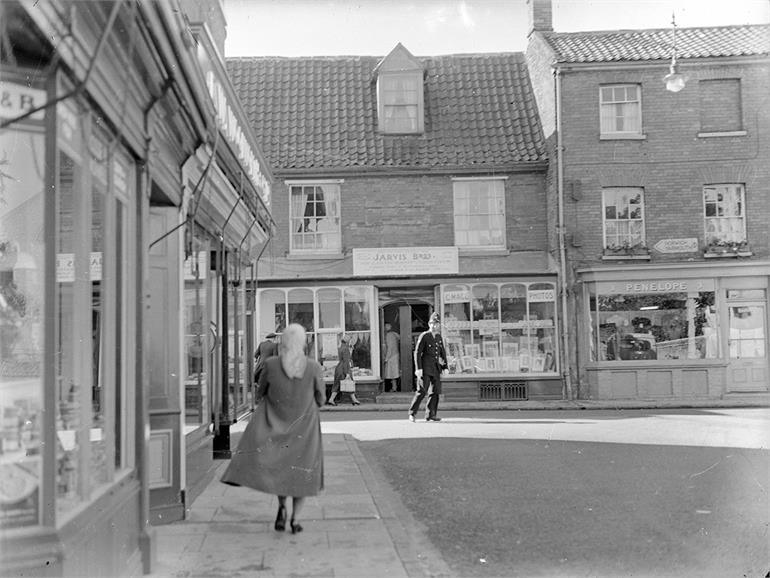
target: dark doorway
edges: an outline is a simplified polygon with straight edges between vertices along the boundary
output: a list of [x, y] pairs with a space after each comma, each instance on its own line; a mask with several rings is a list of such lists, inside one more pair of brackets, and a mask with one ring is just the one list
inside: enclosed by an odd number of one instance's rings
[[[390, 324], [392, 330], [398, 333], [400, 346], [400, 375], [396, 383], [396, 391], [409, 392], [414, 391], [414, 378], [413, 355], [415, 345], [420, 333], [428, 329], [428, 319], [434, 308], [431, 304], [423, 302], [397, 301], [383, 306], [383, 330], [381, 351], [385, 352], [385, 324]], [[383, 355], [383, 376], [385, 376], [385, 360]], [[385, 389], [388, 390], [389, 383], [385, 380]]]

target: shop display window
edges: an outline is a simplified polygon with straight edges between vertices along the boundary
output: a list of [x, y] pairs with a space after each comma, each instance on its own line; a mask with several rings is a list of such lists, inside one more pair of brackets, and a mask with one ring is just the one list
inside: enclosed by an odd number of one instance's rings
[[37, 119], [5, 129], [0, 135], [0, 262], [0, 393], [0, 475], [2, 495], [0, 502], [0, 529], [37, 525], [40, 521], [41, 439], [44, 417], [42, 413], [43, 379], [42, 361], [45, 326], [44, 310], [45, 250], [44, 238], [45, 140], [43, 129], [44, 113]]
[[714, 291], [697, 291], [659, 292], [657, 288], [685, 288], [686, 283], [668, 282], [628, 284], [633, 287], [637, 285], [643, 290], [645, 286], [656, 287], [652, 292], [607, 292], [594, 289], [590, 296], [590, 306], [591, 356], [592, 360], [621, 362], [625, 361], [717, 358], [719, 351]]
[[57, 106], [59, 131], [58, 152], [55, 247], [56, 255], [55, 332], [56, 416], [56, 505], [60, 523], [81, 504], [88, 502], [113, 480], [117, 471], [133, 465], [132, 443], [129, 439], [135, 421], [131, 381], [127, 376], [133, 366], [130, 342], [131, 297], [133, 276], [127, 239], [131, 228], [134, 176], [132, 164], [112, 135], [101, 129], [95, 115], [81, 103], [68, 101]]
[[193, 236], [193, 251], [184, 264], [184, 305], [185, 355], [184, 377], [185, 389], [185, 424], [190, 425], [200, 425], [208, 419], [209, 414], [208, 377], [210, 373], [211, 362], [209, 353], [212, 345], [209, 340], [208, 323], [209, 314], [207, 305], [208, 285], [208, 245], [206, 239]]
[[343, 333], [349, 337], [353, 373], [355, 377], [376, 377], [372, 362], [373, 293], [372, 286], [350, 286], [346, 287], [294, 288], [289, 290], [277, 289], [265, 289], [258, 292], [259, 332], [257, 342], [262, 341], [268, 333], [276, 332], [280, 341], [280, 335], [285, 327], [286, 311], [290, 323], [300, 323], [305, 327], [308, 337], [307, 353], [323, 365], [325, 379], [333, 380], [333, 372], [338, 360], [338, 351]]
[[551, 283], [481, 283], [443, 285], [441, 289], [443, 313], [442, 333], [446, 347], [450, 374], [484, 374], [551, 373], [556, 371], [556, 351], [555, 286]]

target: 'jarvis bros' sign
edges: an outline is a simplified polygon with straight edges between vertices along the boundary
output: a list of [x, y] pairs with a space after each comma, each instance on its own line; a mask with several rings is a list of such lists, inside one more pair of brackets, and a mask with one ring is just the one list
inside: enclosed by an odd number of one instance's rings
[[450, 274], [458, 274], [459, 268], [458, 247], [408, 247], [406, 248], [367, 248], [353, 249], [353, 276], [400, 276]]

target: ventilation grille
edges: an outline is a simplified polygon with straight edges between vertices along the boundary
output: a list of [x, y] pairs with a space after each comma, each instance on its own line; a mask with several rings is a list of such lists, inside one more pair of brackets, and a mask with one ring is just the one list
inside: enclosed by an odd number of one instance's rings
[[479, 387], [479, 401], [503, 401], [524, 400], [528, 400], [528, 390], [526, 382], [501, 382], [496, 383], [481, 383]]

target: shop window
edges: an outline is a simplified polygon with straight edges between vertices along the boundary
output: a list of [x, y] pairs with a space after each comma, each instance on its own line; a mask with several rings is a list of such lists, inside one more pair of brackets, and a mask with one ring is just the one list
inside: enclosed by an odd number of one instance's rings
[[[343, 335], [348, 335], [354, 376], [360, 377], [375, 376], [372, 361], [373, 293], [371, 285], [351, 287], [295, 288], [287, 291], [280, 289], [265, 289], [258, 292], [260, 340], [269, 332], [281, 333], [285, 327], [285, 312], [288, 311], [288, 323], [297, 322], [303, 325], [308, 333], [308, 355], [316, 359], [324, 366], [324, 378], [331, 380], [338, 360], [338, 349]], [[318, 322], [315, 328], [313, 311], [318, 311]]]
[[443, 327], [442, 332], [445, 339], [450, 374], [475, 373], [495, 374], [544, 373], [556, 371], [555, 338], [555, 286], [551, 283], [482, 283], [473, 285], [457, 284], [442, 286]]
[[204, 235], [193, 233], [193, 250], [186, 260], [184, 266], [184, 307], [185, 349], [186, 360], [184, 377], [185, 389], [185, 424], [190, 425], [200, 425], [207, 422], [210, 412], [208, 390], [208, 378], [210, 374], [211, 360], [208, 353], [211, 349], [212, 345], [209, 339], [208, 322], [210, 315], [208, 308], [208, 243]]
[[605, 249], [612, 252], [630, 252], [636, 249], [645, 249], [643, 189], [632, 187], [603, 188], [604, 242]]
[[289, 183], [290, 195], [290, 249], [292, 253], [312, 252], [337, 253], [341, 252], [340, 209], [340, 186], [338, 182], [320, 182], [318, 183]]
[[115, 137], [102, 130], [89, 110], [71, 101], [57, 105], [59, 129], [58, 153], [56, 233], [55, 359], [57, 416], [56, 481], [56, 511], [65, 516], [113, 480], [117, 470], [134, 465], [131, 436], [135, 423], [132, 383], [128, 377], [133, 368], [130, 324], [133, 271], [128, 240], [133, 224], [130, 204], [135, 198], [133, 169], [129, 158], [115, 141]]
[[708, 250], [715, 251], [722, 247], [745, 244], [746, 240], [745, 215], [744, 188], [742, 184], [722, 184], [718, 185], [708, 185], [704, 187], [705, 239]]
[[[666, 282], [628, 284], [633, 288], [639, 287], [639, 292], [600, 292], [591, 295], [591, 329], [592, 357], [600, 361], [612, 361], [616, 362], [669, 359], [692, 359], [715, 358], [719, 356], [716, 314], [713, 291], [690, 292], [686, 291], [658, 292], [659, 287], [666, 288]], [[673, 288], [684, 283], [667, 283]], [[648, 288], [652, 292], [641, 292], [650, 285], [656, 286]]]
[[[2, 481], [2, 499], [0, 503], [0, 529], [37, 525], [40, 519], [41, 499], [41, 437], [44, 425], [43, 402], [43, 339], [47, 330], [44, 314], [45, 276], [45, 236], [43, 224], [45, 184], [45, 138], [42, 112], [37, 119], [15, 124], [0, 133], [0, 389], [0, 477]], [[23, 89], [44, 95], [43, 91], [32, 91], [25, 82]]]
[[706, 133], [734, 132], [743, 130], [742, 114], [741, 84], [739, 79], [714, 79], [699, 81], [698, 85], [700, 98], [700, 131]]
[[455, 245], [461, 248], [502, 249], [506, 248], [506, 233], [504, 179], [455, 179], [453, 185], [454, 229]]

